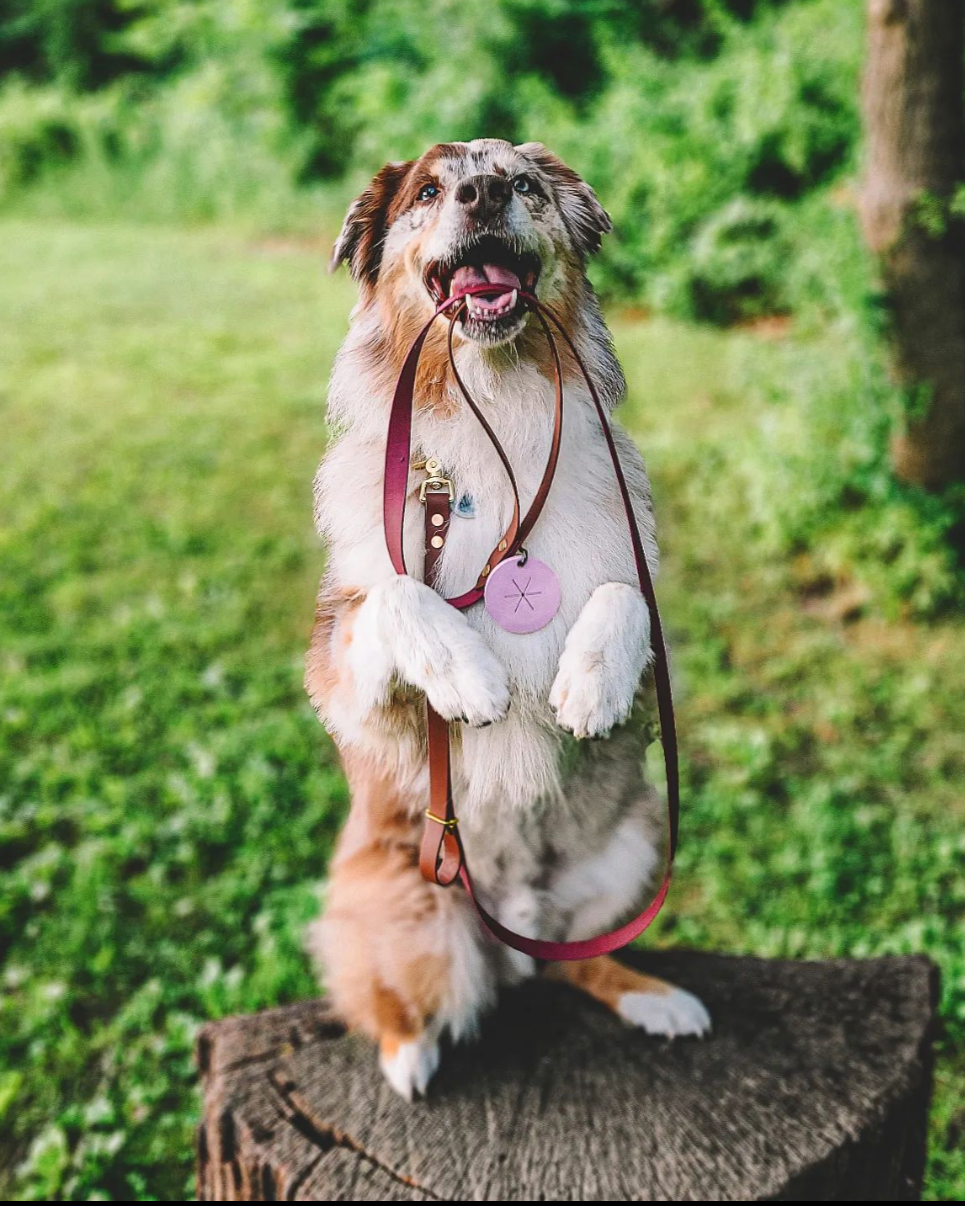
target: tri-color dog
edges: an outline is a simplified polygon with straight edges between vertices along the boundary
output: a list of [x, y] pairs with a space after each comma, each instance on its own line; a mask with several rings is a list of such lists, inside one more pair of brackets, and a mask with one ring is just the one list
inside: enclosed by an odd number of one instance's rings
[[[526, 551], [554, 568], [563, 586], [558, 612], [542, 629], [524, 634], [508, 632], [480, 605], [460, 613], [417, 578], [397, 575], [389, 559], [383, 529], [383, 462], [389, 405], [408, 348], [439, 302], [486, 282], [503, 292], [469, 297], [455, 328], [455, 363], [513, 464], [524, 508], [538, 488], [552, 429], [555, 378], [547, 343], [518, 296], [524, 290], [554, 308], [612, 410], [626, 385], [584, 266], [611, 224], [589, 185], [541, 145], [487, 140], [434, 146], [418, 160], [386, 165], [351, 207], [334, 250], [333, 267], [347, 260], [361, 293], [330, 381], [329, 414], [333, 437], [316, 479], [316, 520], [329, 552], [305, 674], [309, 695], [340, 751], [353, 801], [333, 860], [326, 909], [310, 935], [329, 993], [346, 1022], [376, 1039], [386, 1079], [406, 1098], [424, 1092], [438, 1064], [441, 1039], [470, 1037], [500, 986], [540, 972], [584, 989], [630, 1023], [666, 1036], [703, 1034], [711, 1024], [702, 1003], [684, 990], [628, 969], [608, 957], [543, 966], [489, 938], [461, 888], [441, 889], [420, 877], [417, 851], [427, 795], [425, 699], [453, 725], [453, 782], [462, 835], [480, 902], [502, 923], [525, 935], [561, 940], [589, 937], [626, 919], [645, 895], [660, 863], [661, 806], [642, 769], [649, 713], [641, 688], [651, 656], [649, 611], [639, 591], [621, 500], [585, 385], [568, 357], [563, 359], [567, 411], [555, 479]], [[424, 550], [417, 461], [435, 457], [455, 486], [454, 510], [435, 583], [445, 595], [467, 590], [507, 526], [512, 500], [498, 455], [461, 398], [448, 363], [445, 320], [429, 331], [416, 380], [413, 461], [404, 543], [409, 570], [418, 576]], [[619, 428], [613, 428], [650, 563], [657, 563], [649, 485], [637, 448]]]

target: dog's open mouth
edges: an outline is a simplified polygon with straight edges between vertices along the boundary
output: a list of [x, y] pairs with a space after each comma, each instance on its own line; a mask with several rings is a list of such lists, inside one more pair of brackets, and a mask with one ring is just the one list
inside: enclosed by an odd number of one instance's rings
[[[466, 310], [460, 321], [466, 335], [482, 342], [498, 343], [515, 335], [525, 319], [525, 308], [519, 297], [520, 292], [534, 293], [538, 282], [540, 265], [537, 257], [531, 253], [519, 252], [500, 239], [489, 236], [461, 249], [448, 259], [432, 262], [425, 275], [426, 285], [437, 304], [451, 297], [466, 296]], [[492, 295], [467, 295], [467, 290], [480, 285], [494, 286]]]

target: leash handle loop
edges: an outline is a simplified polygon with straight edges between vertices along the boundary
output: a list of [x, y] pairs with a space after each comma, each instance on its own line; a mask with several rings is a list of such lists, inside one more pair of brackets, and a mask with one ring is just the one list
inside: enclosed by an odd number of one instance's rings
[[[519, 295], [540, 321], [553, 357], [556, 389], [553, 442], [540, 486], [526, 515], [520, 522], [518, 490], [512, 467], [493, 430], [470, 395], [456, 367], [452, 332], [469, 294], [492, 292], [494, 287], [479, 284], [462, 295], [444, 300], [416, 337], [405, 360], [393, 398], [387, 434], [383, 504], [386, 545], [394, 568], [400, 574], [407, 574], [403, 548], [403, 526], [408, 483], [416, 373], [424, 342], [437, 317], [449, 310], [448, 359], [460, 392], [490, 439], [509, 477], [514, 497], [513, 518], [507, 533], [489, 558], [474, 588], [448, 602], [461, 609], [478, 602], [487, 573], [504, 558], [516, 554], [537, 520], [553, 480], [560, 448], [563, 406], [563, 370], [551, 323], [564, 341], [587, 385], [606, 443], [624, 507], [640, 590], [649, 607], [654, 655], [654, 677], [666, 774], [669, 842], [664, 874], [657, 892], [643, 911], [620, 927], [586, 940], [557, 942], [525, 937], [498, 922], [479, 902], [469, 870], [453, 806], [449, 725], [427, 702], [427, 730], [430, 791], [420, 851], [420, 869], [425, 879], [445, 887], [460, 879], [486, 928], [497, 940], [536, 959], [554, 961], [586, 959], [611, 952], [627, 944], [645, 930], [660, 912], [669, 889], [679, 832], [679, 774], [677, 740], [667, 649], [651, 574], [630, 493], [606, 410], [577, 347], [554, 312], [529, 293]], [[450, 516], [449, 491], [425, 490], [425, 581], [433, 586]]]

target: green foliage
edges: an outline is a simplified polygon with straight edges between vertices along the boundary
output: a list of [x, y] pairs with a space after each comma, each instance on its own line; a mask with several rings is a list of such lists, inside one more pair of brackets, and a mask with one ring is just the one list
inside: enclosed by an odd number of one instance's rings
[[[298, 217], [314, 205], [313, 197], [299, 197], [294, 187], [295, 166], [304, 158], [306, 138], [287, 121], [283, 88], [271, 56], [282, 53], [290, 18], [282, 6], [263, 0], [227, 0], [208, 3], [153, 1], [124, 7], [130, 20], [119, 38], [135, 67], [94, 92], [79, 92], [58, 81], [43, 88], [27, 87], [22, 77], [13, 76], [0, 94], [0, 200], [16, 201], [36, 177], [39, 165], [47, 168], [30, 205], [34, 213], [52, 208], [70, 216], [110, 218], [122, 212], [133, 218], [165, 221], [236, 220], [241, 216], [261, 227], [298, 225]], [[62, 153], [45, 157], [52, 109], [58, 119], [56, 134]]]
[[[0, 943], [6, 951], [0, 1021], [0, 1175], [19, 1200], [183, 1200], [190, 1197], [196, 1094], [190, 1047], [201, 1022], [311, 994], [315, 990], [300, 940], [346, 799], [330, 746], [307, 705], [299, 680], [321, 558], [311, 527], [310, 480], [323, 443], [321, 388], [352, 300], [348, 281], [321, 276], [315, 252], [278, 239], [249, 243], [220, 230], [185, 235], [148, 227], [85, 228], [5, 220], [0, 239], [0, 381], [6, 443], [16, 451], [0, 484], [0, 631]], [[827, 368], [850, 355], [837, 329], [790, 332], [778, 340], [617, 316], [613, 327], [633, 390], [625, 416], [643, 444], [654, 477], [664, 556], [659, 590], [675, 644], [684, 763], [683, 847], [671, 908], [648, 940], [807, 958], [925, 950], [942, 966], [944, 1031], [938, 1068], [929, 1197], [960, 1201], [965, 1185], [960, 1139], [965, 1078], [965, 986], [962, 810], [965, 626], [959, 615], [926, 625], [840, 611], [847, 579], [818, 592], [789, 555], [776, 555], [755, 494], [764, 434], [799, 403], [785, 394], [790, 369], [822, 395]]]
[[[0, 1017], [2, 1164], [27, 1199], [188, 1199], [195, 1102], [191, 1045], [202, 1020], [306, 995], [314, 989], [299, 943], [344, 799], [343, 780], [301, 688], [301, 667], [321, 558], [311, 527], [310, 481], [323, 441], [321, 390], [341, 323], [330, 321], [318, 346], [318, 266], [312, 257], [242, 251], [223, 240], [177, 238], [163, 232], [96, 234], [6, 224], [0, 259], [0, 338], [6, 438], [17, 452], [3, 479], [0, 722], [0, 842], [3, 852], [0, 945], [7, 952]], [[349, 292], [328, 294], [346, 312]]]
[[32, 79], [46, 83], [55, 82], [71, 89], [84, 90], [99, 87], [138, 66], [125, 52], [119, 36], [132, 19], [133, 6], [129, 0], [8, 0], [0, 17], [0, 73], [13, 70], [22, 71]]
[[0, 196], [8, 195], [33, 180], [43, 171], [48, 172], [76, 156], [82, 123], [79, 113], [80, 105], [71, 105], [62, 92], [54, 88], [27, 88], [20, 80], [13, 80], [4, 91], [0, 108]]
[[965, 845], [959, 784], [965, 779], [965, 752], [958, 737], [965, 722], [965, 636], [960, 613], [942, 623], [881, 622], [847, 573], [818, 584], [790, 555], [774, 556], [766, 527], [758, 523], [762, 446], [786, 382], [788, 362], [817, 382], [843, 352], [836, 332], [790, 335], [764, 344], [752, 335], [703, 333], [659, 323], [616, 323], [617, 345], [633, 387], [628, 415], [655, 474], [663, 553], [660, 593], [676, 654], [680, 724], [684, 739], [682, 847], [677, 903], [658, 931], [661, 939], [787, 957], [817, 958], [929, 951], [942, 970], [944, 1024], [933, 1126], [928, 1200], [959, 1201], [965, 1189], [965, 1152], [961, 1140], [965, 1091], [965, 891], [961, 874]]
[[[753, 492], [754, 517], [765, 543], [777, 557], [800, 556], [806, 567], [801, 574], [815, 586], [857, 580], [872, 609], [891, 615], [933, 616], [961, 607], [965, 600], [960, 538], [965, 522], [965, 495], [958, 489], [936, 497], [897, 482], [891, 471], [888, 450], [891, 431], [908, 410], [908, 397], [891, 380], [883, 309], [871, 261], [861, 244], [850, 199], [815, 196], [801, 207], [802, 224], [809, 232], [809, 247], [796, 258], [787, 299], [802, 333], [822, 332], [829, 354], [820, 360], [809, 357], [795, 340], [783, 347], [781, 374], [765, 387], [766, 420], [755, 434], [745, 473]], [[762, 389], [753, 364], [747, 364], [747, 390], [753, 394]]]
[[[385, 161], [418, 154], [436, 140], [490, 135], [546, 140], [589, 176], [613, 212], [617, 232], [597, 266], [597, 282], [611, 295], [632, 295], [684, 316], [730, 319], [785, 307], [783, 270], [796, 201], [849, 164], [856, 134], [856, 81], [860, 47], [860, 11], [825, 0], [767, 3], [715, 0], [492, 0], [482, 7], [455, 0], [201, 0], [116, 0], [116, 4], [49, 0], [0, 26], [0, 50], [18, 47], [42, 83], [33, 107], [25, 96], [36, 88], [15, 77], [0, 94], [0, 125], [16, 132], [3, 151], [0, 196], [11, 203], [40, 166], [70, 155], [78, 165], [78, 183], [56, 180], [70, 210], [105, 212], [132, 195], [141, 214], [219, 219], [247, 212], [263, 223], [273, 202], [305, 183], [346, 180], [356, 187]], [[100, 99], [98, 125], [86, 118], [91, 95]], [[114, 187], [104, 164], [117, 167], [125, 187]], [[58, 124], [52, 141], [48, 109], [54, 105]], [[293, 207], [281, 203], [276, 226]]]
[[773, 201], [738, 196], [705, 221], [693, 239], [686, 282], [679, 282], [689, 289], [689, 299], [697, 313], [722, 323], [772, 313], [786, 307], [786, 296], [775, 288], [786, 267], [789, 249], [784, 230], [784, 213]]

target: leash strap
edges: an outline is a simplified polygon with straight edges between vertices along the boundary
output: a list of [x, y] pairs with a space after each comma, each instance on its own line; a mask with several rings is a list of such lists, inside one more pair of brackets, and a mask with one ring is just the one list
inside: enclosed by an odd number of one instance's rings
[[[517, 554], [541, 513], [554, 478], [561, 444], [563, 407], [563, 375], [558, 350], [542, 313], [537, 314], [548, 340], [554, 362], [555, 392], [554, 421], [551, 445], [541, 482], [526, 514], [521, 521], [518, 488], [512, 467], [492, 428], [468, 390], [456, 366], [453, 348], [453, 333], [456, 319], [465, 305], [465, 296], [493, 291], [491, 286], [477, 285], [460, 297], [450, 298], [442, 303], [414, 340], [400, 374], [390, 412], [385, 463], [383, 506], [386, 543], [393, 566], [399, 574], [406, 574], [403, 541], [404, 517], [411, 452], [411, 428], [415, 387], [418, 364], [427, 335], [437, 317], [459, 301], [450, 318], [447, 346], [450, 367], [462, 395], [491, 442], [509, 479], [513, 500], [512, 519], [502, 538], [487, 560], [474, 586], [467, 592], [446, 600], [461, 611], [482, 599], [487, 576], [504, 558]], [[427, 560], [434, 565], [430, 542], [427, 536]], [[431, 479], [424, 493], [425, 499], [433, 492]]]
[[[426, 337], [437, 317], [449, 310], [448, 360], [462, 395], [492, 443], [509, 477], [514, 499], [513, 517], [506, 533], [490, 555], [473, 589], [446, 601], [461, 610], [480, 600], [488, 573], [505, 558], [516, 555], [540, 515], [554, 477], [561, 441], [563, 406], [563, 371], [551, 323], [567, 346], [589, 390], [606, 443], [624, 506], [639, 586], [650, 611], [655, 683], [666, 773], [669, 840], [664, 875], [655, 896], [641, 913], [620, 927], [584, 941], [555, 942], [521, 936], [503, 925], [479, 903], [467, 863], [453, 805], [449, 724], [427, 703], [427, 735], [430, 788], [419, 858], [422, 877], [443, 887], [460, 878], [486, 928], [501, 942], [536, 959], [553, 961], [578, 960], [609, 953], [627, 944], [645, 930], [661, 910], [669, 889], [679, 833], [679, 775], [677, 742], [667, 650], [651, 574], [628, 487], [606, 411], [581, 356], [555, 313], [531, 294], [519, 294], [541, 323], [554, 361], [556, 400], [551, 448], [540, 486], [526, 515], [520, 521], [518, 489], [510, 463], [493, 430], [470, 395], [456, 368], [453, 346], [453, 329], [469, 295], [494, 292], [492, 285], [476, 285], [461, 296], [445, 299], [417, 336], [404, 363], [392, 402], [387, 437], [383, 501], [386, 545], [396, 572], [407, 574], [403, 549], [403, 530], [411, 451], [411, 431], [417, 368]], [[430, 478], [422, 490], [425, 504], [425, 582], [433, 587], [450, 523], [451, 501], [448, 481]]]

